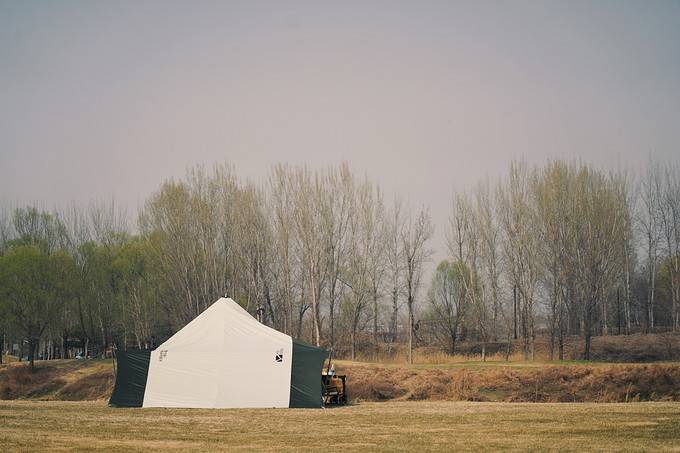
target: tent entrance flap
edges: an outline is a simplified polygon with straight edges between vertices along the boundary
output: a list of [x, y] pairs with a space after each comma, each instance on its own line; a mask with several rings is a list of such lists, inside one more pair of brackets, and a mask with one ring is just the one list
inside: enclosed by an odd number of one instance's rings
[[150, 357], [152, 350], [132, 350], [126, 351], [114, 350], [115, 358], [118, 364], [114, 388], [108, 405], [111, 407], [142, 407], [148, 374]]
[[290, 408], [319, 408], [323, 406], [323, 395], [321, 378], [323, 365], [328, 355], [328, 350], [317, 347], [299, 340], [293, 339], [293, 359], [291, 373]]

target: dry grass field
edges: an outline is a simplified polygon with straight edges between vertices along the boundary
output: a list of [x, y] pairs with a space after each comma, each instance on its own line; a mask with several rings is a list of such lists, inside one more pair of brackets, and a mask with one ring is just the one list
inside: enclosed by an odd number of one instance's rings
[[368, 402], [330, 409], [257, 409], [203, 410], [173, 409], [109, 409], [104, 401], [71, 402], [67, 401], [0, 401], [0, 452], [64, 451], [183, 451], [331, 451], [608, 451], [680, 451], [680, 402], [662, 402], [615, 404], [571, 403], [552, 404], [448, 402]]

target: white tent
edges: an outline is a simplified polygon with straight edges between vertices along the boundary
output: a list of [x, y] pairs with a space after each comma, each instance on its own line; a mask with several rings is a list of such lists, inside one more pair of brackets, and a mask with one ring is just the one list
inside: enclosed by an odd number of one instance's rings
[[[260, 323], [231, 299], [221, 298], [172, 337], [152, 351], [116, 351], [119, 369], [110, 405], [117, 406], [212, 408], [257, 407], [320, 407], [322, 403], [321, 386], [321, 369], [326, 356], [326, 350], [303, 343]], [[130, 369], [125, 368], [131, 353], [136, 364]], [[149, 357], [147, 371], [143, 372], [145, 357]]]

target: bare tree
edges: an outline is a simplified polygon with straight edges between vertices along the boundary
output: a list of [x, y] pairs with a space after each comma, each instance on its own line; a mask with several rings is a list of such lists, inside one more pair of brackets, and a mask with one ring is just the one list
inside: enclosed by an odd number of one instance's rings
[[405, 220], [403, 212], [403, 204], [400, 198], [395, 197], [393, 206], [388, 215], [385, 228], [385, 249], [387, 289], [390, 298], [391, 306], [389, 325], [389, 336], [388, 363], [391, 357], [392, 345], [397, 339], [398, 327], [398, 315], [401, 305], [400, 300], [403, 296], [404, 262], [405, 264], [403, 243], [401, 239], [403, 231], [405, 227]]
[[124, 206], [116, 204], [114, 198], [107, 202], [91, 202], [87, 211], [92, 239], [98, 244], [109, 246], [120, 244], [130, 232], [128, 212]]
[[480, 278], [484, 279], [486, 290], [486, 296], [491, 298], [492, 312], [490, 332], [493, 339], [497, 339], [500, 320], [503, 316], [503, 309], [501, 301], [501, 290], [500, 285], [502, 266], [500, 254], [500, 235], [495, 214], [495, 201], [492, 197], [488, 182], [478, 184], [475, 194], [476, 228], [479, 236], [480, 272]]
[[387, 262], [386, 258], [387, 248], [387, 227], [385, 223], [385, 210], [382, 191], [378, 185], [375, 190], [374, 215], [374, 227], [376, 230], [373, 234], [375, 235], [374, 244], [370, 250], [370, 256], [368, 261], [369, 271], [369, 286], [372, 303], [373, 336], [374, 346], [374, 360], [378, 361], [379, 349], [379, 318], [383, 309], [380, 302], [383, 296], [383, 291], [385, 283], [385, 277], [387, 273]]
[[522, 335], [524, 339], [525, 360], [535, 360], [534, 295], [538, 279], [539, 264], [537, 259], [539, 244], [535, 233], [536, 215], [531, 198], [530, 181], [531, 176], [526, 162], [512, 162], [509, 178], [505, 186], [499, 185], [497, 191], [499, 224], [504, 235], [504, 250], [511, 283], [518, 288], [522, 300], [521, 315]]
[[606, 176], [581, 164], [575, 171], [575, 216], [578, 220], [578, 228], [575, 228], [575, 239], [572, 251], [575, 260], [573, 285], [575, 298], [578, 302], [580, 310], [581, 329], [585, 339], [584, 359], [589, 360], [592, 335], [602, 334], [607, 331], [611, 300], [625, 278], [625, 262], [628, 246], [625, 242], [627, 236], [626, 229], [631, 223], [626, 217], [627, 213], [626, 204], [629, 196], [625, 193], [625, 185], [617, 175], [613, 174]]
[[413, 364], [414, 314], [414, 307], [421, 280], [423, 275], [423, 267], [433, 253], [432, 249], [427, 248], [427, 243], [431, 238], [434, 232], [434, 227], [431, 222], [431, 218], [427, 209], [423, 207], [415, 219], [409, 214], [401, 238], [403, 246], [403, 252], [405, 276], [405, 284], [408, 312], [408, 336], [409, 363]]
[[327, 248], [328, 254], [327, 258], [328, 282], [327, 286], [329, 314], [329, 343], [332, 348], [335, 340], [336, 308], [338, 298], [342, 296], [340, 281], [342, 270], [348, 266], [347, 261], [350, 252], [348, 242], [352, 240], [348, 237], [350, 225], [350, 219], [356, 215], [353, 211], [356, 203], [355, 182], [347, 164], [344, 163], [336, 169], [332, 167], [326, 170], [324, 180], [327, 192], [327, 209], [324, 209], [323, 225], [325, 229], [325, 235], [328, 241]]
[[293, 307], [296, 297], [296, 283], [299, 279], [296, 274], [299, 267], [295, 245], [299, 242], [294, 237], [295, 231], [293, 227], [294, 217], [294, 187], [293, 173], [288, 165], [280, 164], [275, 166], [269, 176], [268, 185], [270, 213], [272, 214], [274, 252], [272, 256], [272, 266], [277, 270], [273, 274], [279, 306], [284, 313], [283, 331], [288, 334], [294, 334]]
[[659, 222], [664, 242], [663, 250], [668, 258], [668, 275], [670, 282], [670, 291], [672, 311], [671, 316], [671, 322], [674, 327], [680, 326], [680, 172], [677, 165], [665, 165], [663, 172], [659, 171], [656, 177], [661, 178], [657, 185], [659, 193], [657, 198], [658, 206]]
[[478, 338], [482, 343], [482, 360], [486, 360], [486, 346], [490, 338], [493, 327], [490, 319], [493, 312], [495, 303], [493, 282], [497, 275], [488, 276], [494, 272], [494, 257], [495, 251], [488, 250], [488, 246], [494, 246], [491, 234], [487, 229], [489, 220], [488, 216], [483, 219], [478, 208], [485, 198], [484, 193], [478, 192], [475, 197], [470, 197], [465, 194], [460, 194], [453, 199], [450, 227], [447, 236], [448, 250], [451, 257], [468, 272], [460, 272], [460, 283], [463, 287], [465, 296], [463, 302], [468, 304], [467, 310], [471, 317], [471, 325], [475, 328]]
[[234, 219], [235, 258], [239, 273], [243, 277], [242, 282], [246, 286], [245, 293], [246, 309], [256, 312], [261, 321], [264, 322], [264, 317], [268, 313], [272, 323], [275, 327], [280, 328], [282, 324], [279, 320], [271, 298], [270, 285], [271, 280], [270, 269], [271, 243], [270, 224], [262, 208], [264, 195], [249, 181], [238, 193], [238, 214]]
[[560, 361], [563, 359], [567, 319], [567, 295], [570, 290], [570, 276], [574, 274], [572, 255], [573, 236], [580, 223], [574, 204], [576, 195], [574, 167], [560, 161], [548, 163], [541, 173], [536, 175], [534, 191], [538, 217], [541, 221], [537, 224], [540, 240], [543, 246], [538, 249], [543, 271], [540, 276], [549, 298], [549, 312], [548, 316], [550, 335], [550, 359], [553, 360], [555, 341], [557, 338]]
[[324, 226], [323, 218], [329, 216], [326, 212], [328, 208], [327, 191], [324, 185], [323, 178], [318, 174], [311, 175], [307, 167], [295, 169], [295, 205], [293, 217], [295, 232], [296, 245], [300, 253], [300, 260], [311, 304], [313, 329], [313, 342], [319, 347], [321, 343], [321, 296], [327, 282], [328, 248], [329, 243], [327, 235], [328, 231]]
[[369, 302], [377, 303], [375, 289], [376, 283], [372, 281], [376, 266], [381, 254], [381, 240], [379, 226], [379, 222], [382, 216], [382, 201], [379, 197], [379, 193], [375, 193], [370, 182], [366, 181], [357, 188], [357, 197], [356, 204], [349, 222], [349, 238], [348, 263], [342, 276], [342, 280], [349, 290], [343, 305], [344, 311], [350, 321], [351, 351], [352, 361], [357, 357], [357, 332]]
[[[634, 209], [638, 192], [634, 186], [633, 181], [627, 173], [621, 172], [620, 177], [626, 199], [623, 203], [625, 210], [623, 214], [624, 223], [623, 228], [623, 239], [625, 246], [623, 258], [624, 274], [622, 284], [624, 297], [623, 304], [623, 323], [625, 334], [631, 334], [632, 316], [631, 312], [632, 298], [631, 281], [637, 262], [636, 240], [634, 230]], [[619, 314], [622, 308], [619, 307]]]
[[644, 312], [644, 328], [647, 333], [654, 326], [655, 294], [659, 257], [659, 243], [661, 239], [661, 216], [659, 212], [661, 193], [660, 185], [661, 179], [661, 168], [658, 162], [650, 160], [645, 171], [641, 176], [640, 193], [641, 208], [638, 214], [637, 220], [645, 241], [647, 280], [647, 293], [646, 306]]
[[181, 327], [190, 321], [222, 295], [229, 291], [235, 299], [239, 296], [233, 293], [240, 287], [236, 282], [238, 278], [234, 261], [234, 220], [238, 214], [238, 184], [229, 166], [216, 166], [210, 175], [201, 166], [191, 170], [184, 182], [167, 181], [146, 203], [140, 215], [140, 227], [143, 233], [155, 236], [156, 240], [151, 243], [162, 267], [162, 271], [174, 297], [169, 300], [168, 311], [172, 316], [176, 327]]
[[[134, 237], [122, 244], [116, 259], [113, 264], [113, 268], [119, 279], [122, 311], [125, 316], [124, 325], [126, 332], [131, 332], [135, 339], [136, 346], [140, 349], [147, 349], [156, 346], [154, 339], [158, 336], [162, 317], [161, 312], [161, 303], [162, 293], [160, 288], [159, 275], [155, 270], [158, 266], [155, 256], [152, 252], [148, 238]], [[122, 344], [117, 347], [124, 349], [126, 345]]]
[[8, 205], [2, 204], [0, 207], [0, 257], [8, 247], [9, 241], [15, 238], [15, 234], [13, 230], [12, 219], [12, 214], [10, 209]]

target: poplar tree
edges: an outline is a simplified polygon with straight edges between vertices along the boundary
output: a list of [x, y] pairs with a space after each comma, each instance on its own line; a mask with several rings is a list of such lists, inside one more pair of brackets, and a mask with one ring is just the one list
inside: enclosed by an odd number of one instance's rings
[[409, 364], [413, 364], [413, 346], [415, 330], [414, 308], [424, 269], [424, 265], [435, 251], [427, 247], [427, 243], [431, 238], [434, 232], [434, 227], [431, 222], [431, 218], [427, 209], [423, 207], [415, 219], [410, 215], [407, 219], [401, 234], [401, 239], [403, 247], [403, 254], [405, 277], [404, 283], [408, 310], [408, 358]]

